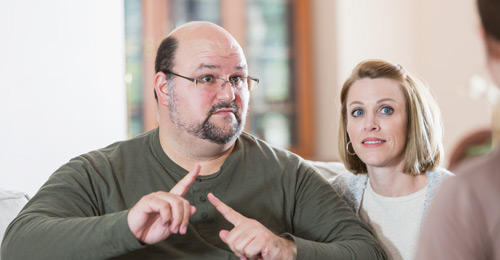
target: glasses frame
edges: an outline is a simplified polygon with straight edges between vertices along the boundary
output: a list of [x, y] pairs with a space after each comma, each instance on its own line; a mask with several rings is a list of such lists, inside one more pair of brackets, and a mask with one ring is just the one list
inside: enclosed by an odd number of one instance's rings
[[[259, 84], [260, 80], [257, 78], [256, 78], [249, 76], [247, 76], [242, 78], [245, 78], [247, 81], [247, 88], [250, 92], [251, 91]], [[183, 78], [188, 80], [196, 84], [197, 85], [199, 81], [199, 78], [193, 78], [185, 76], [175, 73], [171, 71], [164, 71], [165, 74], [169, 74]], [[225, 82], [221, 85], [221, 89], [226, 83], [228, 83], [232, 86], [230, 87], [237, 88], [234, 86], [234, 82], [229, 81], [231, 80], [226, 80], [222, 78], [216, 78], [214, 79], [219, 79], [224, 81]], [[248, 80], [253, 80], [255, 83], [255, 85], [249, 83]], [[199, 83], [202, 84], [204, 83]]]

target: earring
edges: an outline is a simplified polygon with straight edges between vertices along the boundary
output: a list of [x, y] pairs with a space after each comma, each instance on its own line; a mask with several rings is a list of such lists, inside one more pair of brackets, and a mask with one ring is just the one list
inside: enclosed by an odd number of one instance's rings
[[353, 144], [351, 143], [353, 142], [349, 141], [346, 146], [346, 151], [348, 154], [354, 156], [352, 155], [356, 155], [355, 150], [354, 152], [354, 147], [353, 150], [352, 154], [349, 150], [349, 144]]

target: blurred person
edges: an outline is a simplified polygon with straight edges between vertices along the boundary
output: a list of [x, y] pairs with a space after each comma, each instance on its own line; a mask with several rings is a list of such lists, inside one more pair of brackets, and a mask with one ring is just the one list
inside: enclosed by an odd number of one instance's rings
[[438, 166], [442, 156], [442, 126], [439, 109], [426, 86], [409, 73], [401, 66], [381, 60], [368, 60], [362, 62], [355, 67], [343, 86], [340, 97], [341, 111], [339, 126], [339, 154], [348, 171], [331, 179], [332, 184], [346, 202], [361, 219], [371, 226], [379, 240], [391, 259], [414, 259], [420, 228], [426, 211], [436, 191], [444, 179], [454, 175], [448, 171]]
[[[500, 149], [498, 145], [489, 155], [473, 159], [460, 166], [456, 171], [457, 177], [446, 181], [437, 195], [429, 212], [428, 219], [423, 228], [418, 248], [417, 259], [428, 260], [438, 259], [473, 260], [500, 259], [500, 208], [499, 204], [500, 194]], [[500, 0], [478, 0], [477, 4], [482, 26], [481, 30], [486, 51], [487, 65], [492, 78], [497, 87], [500, 86]]]
[[357, 218], [328, 183], [308, 164], [295, 154], [273, 147], [251, 135], [243, 132], [251, 90], [259, 80], [249, 76], [246, 59], [240, 46], [229, 33], [217, 25], [206, 22], [190, 22], [172, 31], [159, 47], [156, 60], [155, 92], [158, 108], [159, 127], [137, 137], [76, 157], [56, 171], [9, 226], [2, 247], [2, 256], [6, 259], [274, 259], [385, 259], [386, 255], [371, 233], [369, 227]]

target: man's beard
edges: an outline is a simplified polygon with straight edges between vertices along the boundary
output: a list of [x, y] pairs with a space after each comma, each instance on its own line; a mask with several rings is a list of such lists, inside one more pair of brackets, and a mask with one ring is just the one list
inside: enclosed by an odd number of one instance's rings
[[[219, 144], [226, 144], [237, 138], [242, 133], [245, 121], [242, 118], [240, 109], [236, 106], [234, 102], [221, 102], [215, 105], [213, 105], [204, 121], [200, 123], [195, 123], [190, 125], [181, 121], [178, 117], [177, 101], [176, 96], [170, 93], [169, 108], [169, 116], [173, 123], [180, 128], [197, 137]], [[227, 108], [233, 109], [236, 120], [229, 128], [225, 127], [219, 127], [210, 122], [211, 117], [218, 109]], [[222, 119], [226, 122], [233, 121], [229, 116]]]

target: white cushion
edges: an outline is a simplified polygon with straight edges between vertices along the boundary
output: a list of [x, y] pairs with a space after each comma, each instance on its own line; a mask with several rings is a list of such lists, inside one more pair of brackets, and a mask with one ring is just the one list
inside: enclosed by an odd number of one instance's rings
[[7, 227], [10, 223], [18, 214], [22, 208], [28, 201], [27, 195], [21, 192], [6, 191], [0, 188], [0, 244], [1, 244], [5, 231]]
[[317, 161], [313, 161], [307, 160], [307, 162], [317, 169], [320, 174], [327, 180], [335, 177], [343, 173], [348, 172], [345, 167], [343, 163], [339, 162], [331, 162]]

